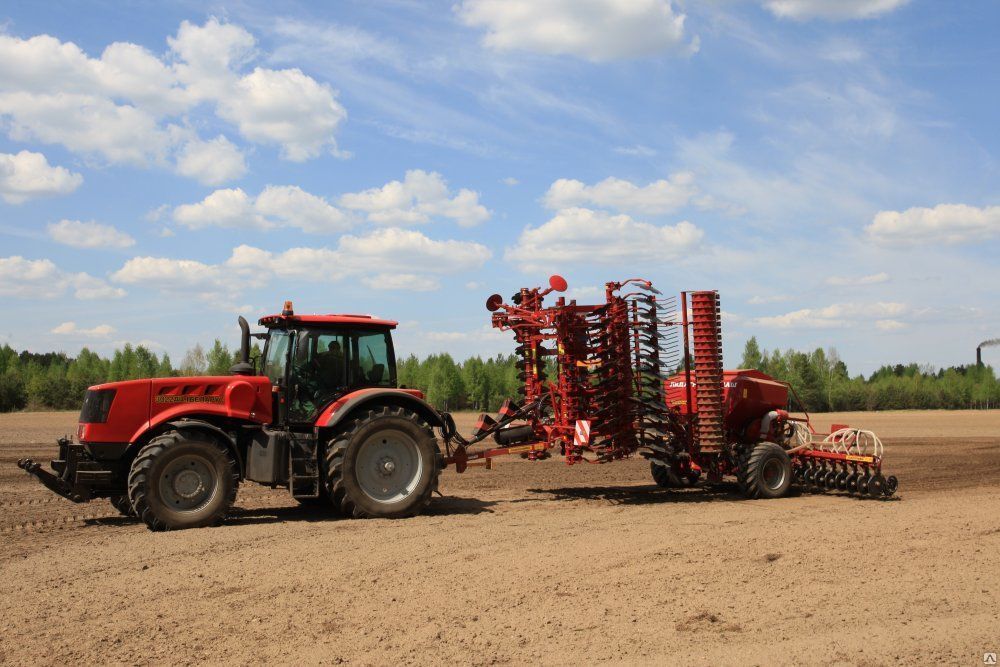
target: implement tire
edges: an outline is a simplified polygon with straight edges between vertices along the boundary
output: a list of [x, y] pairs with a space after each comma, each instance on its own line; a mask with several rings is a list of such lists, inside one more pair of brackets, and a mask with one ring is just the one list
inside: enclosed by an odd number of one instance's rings
[[336, 511], [346, 517], [369, 518], [398, 518], [414, 516], [425, 508], [436, 488], [442, 461], [435, 437], [429, 425], [416, 413], [400, 407], [383, 406], [361, 413], [337, 429], [328, 443], [324, 460], [327, 493]]
[[745, 468], [741, 464], [741, 489], [748, 498], [777, 498], [788, 494], [792, 481], [791, 461], [785, 450], [779, 444], [764, 441], [754, 446], [745, 459]]
[[187, 431], [183, 434], [175, 429], [154, 438], [142, 448], [132, 465], [128, 480], [129, 497], [137, 515], [151, 530], [158, 531], [220, 525], [235, 501], [239, 479], [238, 464], [229, 448], [210, 435], [199, 431]]

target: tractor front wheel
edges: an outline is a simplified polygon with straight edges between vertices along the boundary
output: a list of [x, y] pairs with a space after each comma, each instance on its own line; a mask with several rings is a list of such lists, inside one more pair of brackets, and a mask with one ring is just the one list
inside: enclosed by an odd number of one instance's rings
[[417, 514], [429, 503], [432, 492], [436, 489], [440, 467], [440, 455], [434, 435], [429, 426], [415, 413], [404, 409], [387, 406], [368, 411], [349, 421], [329, 440], [325, 458], [327, 491], [335, 509], [347, 517], [393, 518], [409, 517]]
[[126, 494], [122, 496], [115, 496], [108, 498], [111, 504], [122, 516], [129, 517], [136, 517], [136, 514], [133, 508], [130, 500]]
[[235, 501], [239, 477], [237, 463], [230, 449], [206, 433], [173, 430], [156, 437], [141, 449], [132, 465], [128, 481], [128, 493], [136, 515], [152, 530], [167, 530], [219, 525]]
[[785, 450], [778, 444], [765, 441], [755, 445], [741, 461], [740, 486], [747, 498], [778, 498], [787, 494], [792, 482], [791, 460]]

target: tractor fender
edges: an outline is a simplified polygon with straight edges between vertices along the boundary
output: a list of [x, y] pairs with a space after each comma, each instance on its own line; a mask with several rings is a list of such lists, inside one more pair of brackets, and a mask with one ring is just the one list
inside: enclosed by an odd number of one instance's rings
[[136, 451], [150, 439], [172, 427], [183, 433], [185, 431], [204, 431], [218, 437], [232, 453], [239, 465], [240, 477], [243, 478], [244, 459], [234, 438], [220, 427], [210, 422], [198, 419], [185, 418], [162, 422], [157, 428], [147, 430], [140, 442], [135, 445]]
[[317, 428], [332, 428], [357, 410], [373, 405], [395, 405], [412, 410], [422, 417], [431, 427], [445, 428], [445, 421], [437, 410], [423, 399], [423, 394], [416, 390], [380, 388], [371, 388], [354, 391], [336, 400], [323, 410], [315, 422]]

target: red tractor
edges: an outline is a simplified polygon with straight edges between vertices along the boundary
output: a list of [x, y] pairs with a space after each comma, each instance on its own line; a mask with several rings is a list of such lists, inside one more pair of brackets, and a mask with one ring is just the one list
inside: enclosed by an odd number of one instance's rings
[[52, 473], [29, 459], [17, 464], [55, 492], [77, 503], [105, 497], [123, 514], [137, 516], [154, 531], [219, 524], [235, 501], [238, 486], [243, 480], [288, 489], [292, 497], [304, 504], [328, 504], [343, 515], [393, 518], [417, 514], [428, 503], [444, 463], [432, 429], [454, 422], [428, 404], [418, 390], [397, 388], [392, 332], [397, 322], [360, 315], [295, 315], [288, 301], [280, 314], [263, 317], [259, 322], [267, 331], [252, 336], [265, 340], [259, 374], [249, 356], [251, 334], [246, 319], [239, 317], [242, 335], [241, 358], [228, 376], [159, 378], [108, 383], [91, 387], [85, 395], [76, 442], [60, 438], [58, 459], [51, 462]]

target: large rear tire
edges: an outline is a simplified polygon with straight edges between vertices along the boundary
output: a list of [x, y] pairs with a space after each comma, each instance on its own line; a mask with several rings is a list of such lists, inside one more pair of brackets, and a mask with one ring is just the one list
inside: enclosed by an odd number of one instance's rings
[[230, 449], [214, 438], [202, 432], [173, 430], [156, 437], [141, 449], [131, 468], [128, 484], [129, 498], [138, 517], [152, 530], [157, 531], [220, 525], [235, 500], [239, 479], [238, 465]]
[[361, 414], [347, 423], [335, 433], [327, 445], [325, 467], [327, 492], [335, 509], [346, 517], [399, 518], [416, 515], [426, 507], [437, 485], [441, 464], [440, 454], [431, 428], [419, 415], [403, 408], [384, 406]]
[[741, 489], [748, 498], [777, 498], [788, 494], [792, 482], [791, 458], [779, 444], [764, 441], [754, 446], [744, 460], [739, 476]]

